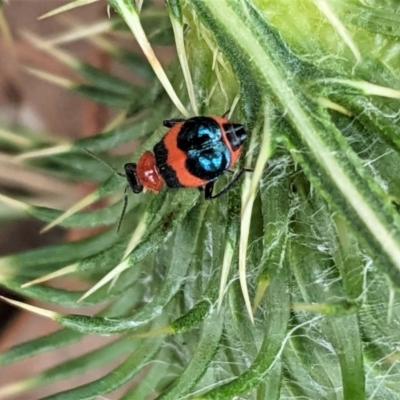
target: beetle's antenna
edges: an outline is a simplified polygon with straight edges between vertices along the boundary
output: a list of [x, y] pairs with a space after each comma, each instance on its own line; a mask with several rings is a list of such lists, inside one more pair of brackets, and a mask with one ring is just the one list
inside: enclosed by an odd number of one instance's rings
[[85, 148], [82, 149], [93, 158], [109, 168], [110, 169], [116, 174], [125, 178], [125, 174], [124, 174], [120, 172], [115, 168], [104, 160], [103, 160], [99, 158], [93, 153], [89, 150]]
[[129, 185], [128, 184], [125, 188], [124, 193], [124, 202], [120, 218], [118, 223], [117, 230], [117, 234], [118, 234], [126, 211], [128, 203], [128, 199], [127, 190], [129, 189]]
[[[111, 165], [105, 161], [99, 158], [93, 153], [89, 150], [85, 148], [82, 149], [93, 158], [109, 168], [110, 169], [116, 174], [122, 177], [126, 178], [126, 175], [120, 172], [115, 168]], [[118, 234], [128, 205], [128, 199], [127, 190], [129, 189], [129, 185], [125, 186], [124, 195], [123, 206], [122, 210], [121, 215], [118, 222], [117, 230], [117, 234]]]

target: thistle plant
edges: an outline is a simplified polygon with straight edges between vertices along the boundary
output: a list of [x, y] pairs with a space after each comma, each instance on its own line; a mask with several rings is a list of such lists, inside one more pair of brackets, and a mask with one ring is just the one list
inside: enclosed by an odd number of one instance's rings
[[[88, 334], [115, 335], [115, 340], [101, 348], [0, 389], [2, 399], [120, 360], [112, 372], [87, 384], [47, 397], [53, 399], [87, 399], [112, 395], [112, 391], [124, 385], [123, 399], [263, 399], [297, 398], [318, 399], [396, 399], [400, 398], [399, 356], [400, 219], [397, 211], [400, 197], [399, 115], [400, 101], [400, 8], [397, 1], [359, 0], [270, 1], [226, 0], [167, 0], [164, 9], [133, 0], [107, 0], [114, 13], [105, 29], [132, 32], [143, 51], [143, 57], [101, 41], [106, 52], [147, 81], [145, 89], [78, 61], [55, 45], [31, 36], [30, 41], [56, 57], [86, 78], [86, 85], [67, 84], [69, 89], [122, 111], [118, 118], [96, 135], [64, 144], [31, 141], [20, 148], [17, 141], [10, 146], [20, 162], [65, 180], [99, 182], [96, 190], [66, 211], [44, 208], [2, 195], [3, 203], [46, 222], [45, 231], [56, 225], [67, 227], [105, 226], [102, 232], [86, 239], [3, 257], [0, 261], [0, 284], [20, 294], [49, 303], [46, 309], [8, 299], [4, 300], [58, 322], [60, 331], [16, 346], [0, 355], [1, 366], [76, 342]], [[84, 150], [118, 168], [152, 148], [165, 132], [162, 119], [200, 115], [220, 115], [230, 109], [230, 119], [244, 124], [249, 134], [239, 165], [255, 169], [223, 197], [208, 202], [194, 189], [167, 190], [130, 196], [120, 233], [116, 234], [126, 181]], [[69, 275], [80, 277], [91, 285], [87, 291], [65, 291], [49, 285], [48, 280]], [[176, 44], [177, 58], [164, 70], [154, 54], [152, 44]], [[134, 139], [142, 144], [133, 155], [114, 156], [108, 150]], [[106, 305], [98, 315], [81, 315], [79, 308], [93, 303]], [[90, 2], [77, 0], [53, 11], [47, 17]], [[102, 198], [104, 207], [91, 212], [84, 208]], [[70, 314], [51, 311], [54, 304], [70, 308]], [[56, 83], [56, 78], [40, 70], [31, 72]], [[222, 187], [231, 179], [228, 175], [217, 182]], [[2, 142], [13, 136], [2, 135]]]

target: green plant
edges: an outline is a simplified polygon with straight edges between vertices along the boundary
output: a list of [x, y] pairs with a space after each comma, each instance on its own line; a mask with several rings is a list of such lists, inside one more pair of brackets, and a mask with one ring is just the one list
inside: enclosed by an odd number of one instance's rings
[[[56, 173], [66, 179], [75, 177], [100, 182], [98, 189], [67, 212], [37, 207], [3, 197], [5, 201], [44, 221], [65, 226], [110, 226], [105, 232], [82, 241], [4, 257], [0, 264], [1, 284], [26, 296], [70, 307], [107, 302], [107, 307], [98, 315], [62, 314], [21, 304], [17, 304], [59, 322], [65, 329], [48, 337], [20, 345], [0, 355], [1, 365], [76, 341], [88, 333], [107, 334], [122, 333], [122, 337], [111, 344], [14, 386], [17, 392], [80, 373], [128, 352], [127, 358], [110, 374], [89, 384], [49, 397], [60, 399], [87, 399], [108, 393], [128, 381], [149, 364], [140, 384], [128, 390], [123, 399], [143, 399], [156, 392], [160, 399], [299, 398], [396, 399], [400, 397], [398, 352], [399, 334], [400, 239], [398, 210], [400, 165], [398, 112], [400, 103], [399, 24], [400, 7], [393, 1], [287, 1], [207, 0], [167, 1], [166, 11], [141, 10], [141, 1], [107, 0], [110, 5], [121, 15], [144, 49], [148, 48], [140, 23], [148, 21], [147, 37], [171, 43], [175, 34], [179, 58], [168, 67], [168, 79], [147, 51], [159, 81], [142, 58], [113, 48], [112, 55], [127, 64], [134, 59], [134, 70], [148, 79], [148, 91], [64, 56], [64, 60], [91, 83], [70, 88], [96, 100], [128, 111], [129, 119], [107, 132], [49, 149], [46, 143], [34, 144], [21, 156], [50, 173]], [[219, 201], [204, 202], [195, 190], [166, 190], [157, 195], [130, 196], [129, 208], [119, 236], [114, 233], [122, 202], [96, 211], [81, 211], [85, 206], [123, 190], [124, 182], [81, 150], [87, 149], [118, 166], [126, 159], [108, 156], [105, 152], [118, 144], [141, 138], [142, 150], [151, 148], [164, 132], [159, 126], [162, 118], [188, 114], [187, 107], [197, 114], [221, 114], [231, 106], [234, 120], [245, 122], [250, 135], [241, 163], [256, 170]], [[69, 273], [97, 283], [87, 292], [68, 292], [46, 286], [45, 280]], [[118, 18], [112, 20], [113, 29], [126, 29]], [[173, 30], [164, 22], [169, 16]]]

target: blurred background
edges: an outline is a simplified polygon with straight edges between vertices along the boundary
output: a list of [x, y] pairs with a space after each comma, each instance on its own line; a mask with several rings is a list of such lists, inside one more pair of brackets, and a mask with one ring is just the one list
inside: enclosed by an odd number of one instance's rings
[[[79, 76], [46, 53], [36, 48], [26, 39], [33, 35], [48, 39], [55, 37], [81, 23], [88, 24], [107, 19], [107, 8], [104, 0], [52, 18], [37, 20], [40, 16], [53, 9], [67, 3], [67, 1], [49, 0], [14, 0], [3, 4], [2, 11], [6, 25], [2, 25], [0, 37], [0, 129], [26, 129], [34, 133], [69, 139], [100, 132], [112, 116], [108, 108], [93, 103], [56, 85], [48, 83], [29, 73], [26, 68], [31, 67], [79, 82]], [[42, 175], [37, 171], [25, 167], [0, 150], [0, 193], [20, 198], [26, 195], [36, 198], [38, 204], [64, 210], [94, 188], [86, 185], [70, 185]], [[0, 256], [67, 240], [75, 240], [91, 232], [78, 231], [55, 228], [44, 234], [38, 234], [43, 223], [27, 218], [12, 221], [12, 212], [0, 201]], [[57, 324], [36, 315], [21, 311], [0, 301], [0, 352], [27, 340], [53, 332], [58, 329]], [[0, 378], [0, 387], [53, 366], [71, 357], [90, 351], [110, 339], [90, 336], [76, 345], [70, 346], [36, 357], [34, 363], [27, 360], [15, 363], [2, 370]], [[117, 69], [106, 54], [86, 41], [76, 41], [61, 48], [81, 60], [106, 70]], [[37, 398], [90, 381], [114, 368], [114, 363], [107, 368], [97, 372], [96, 376], [83, 374], [79, 379], [47, 387], [28, 394], [9, 398], [32, 400], [34, 394]], [[63, 284], [67, 288], [77, 290], [82, 288], [82, 283], [63, 278]], [[117, 72], [127, 79], [135, 79], [130, 72], [121, 69]], [[13, 298], [19, 298], [0, 288], [0, 294]], [[92, 307], [86, 311], [92, 315], [97, 310]], [[117, 392], [108, 398], [119, 398]], [[134, 46], [130, 36], [129, 45]], [[42, 306], [38, 301], [35, 305]], [[57, 285], [57, 280], [51, 284]]]

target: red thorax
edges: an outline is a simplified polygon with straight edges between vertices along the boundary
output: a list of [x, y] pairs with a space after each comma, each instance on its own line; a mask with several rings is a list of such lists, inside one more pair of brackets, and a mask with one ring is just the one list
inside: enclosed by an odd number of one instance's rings
[[156, 161], [153, 153], [147, 150], [140, 158], [137, 163], [137, 168], [136, 170], [137, 178], [142, 185], [144, 189], [149, 189], [157, 193], [162, 189], [163, 183], [162, 178], [159, 173], [156, 165]]

